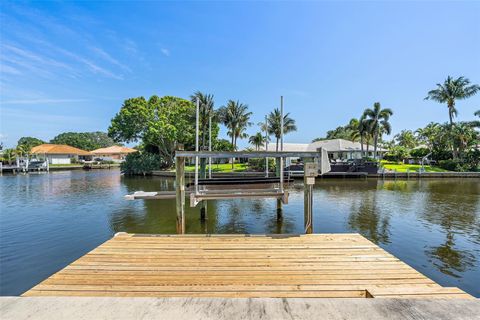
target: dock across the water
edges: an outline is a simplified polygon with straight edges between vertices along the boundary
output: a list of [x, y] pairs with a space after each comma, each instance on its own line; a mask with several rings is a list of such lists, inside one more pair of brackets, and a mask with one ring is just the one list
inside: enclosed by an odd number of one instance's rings
[[468, 294], [457, 288], [441, 286], [385, 251], [359, 234], [260, 235], [148, 235], [120, 233], [23, 294], [23, 296], [98, 296], [121, 297], [191, 297], [256, 298], [265, 297], [300, 298], [473, 298]]

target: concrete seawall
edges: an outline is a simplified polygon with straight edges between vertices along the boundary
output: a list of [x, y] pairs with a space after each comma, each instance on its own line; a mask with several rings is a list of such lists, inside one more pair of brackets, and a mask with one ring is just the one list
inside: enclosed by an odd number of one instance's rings
[[[335, 173], [328, 173], [323, 176], [326, 178], [364, 178], [393, 179], [432, 178], [480, 178], [480, 172], [427, 172], [423, 173], [413, 172], [405, 173], [407, 172], [390, 172], [374, 174], [354, 173], [345, 172], [347, 173], [333, 172]], [[240, 177], [263, 176], [263, 172], [227, 172], [223, 173], [213, 173], [214, 177]], [[170, 177], [175, 178], [175, 171], [153, 171], [152, 176]], [[186, 177], [193, 177], [195, 173], [191, 172], [185, 173]]]
[[427, 172], [423, 173], [413, 172], [405, 173], [407, 172], [399, 172], [395, 173], [393, 172], [389, 172], [384, 174], [381, 173], [377, 174], [369, 174], [368, 177], [377, 178], [393, 179], [397, 178], [401, 179], [416, 178], [480, 178], [480, 172]]

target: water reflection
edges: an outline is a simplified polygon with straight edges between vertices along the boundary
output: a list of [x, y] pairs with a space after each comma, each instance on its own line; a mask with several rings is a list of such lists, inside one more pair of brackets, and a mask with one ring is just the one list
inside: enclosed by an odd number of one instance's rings
[[362, 198], [361, 201], [353, 201], [348, 219], [348, 224], [351, 229], [355, 230], [372, 241], [377, 244], [381, 243], [385, 244], [389, 243], [389, 222], [390, 218], [388, 214], [382, 214], [382, 210], [378, 206], [376, 199], [378, 195], [374, 192], [370, 193], [366, 193]]
[[[174, 180], [154, 177], [122, 177], [116, 170], [97, 170], [92, 172], [76, 171], [0, 177], [0, 195], [2, 199], [0, 214], [0, 261], [0, 294], [19, 294], [100, 244], [117, 232], [176, 234], [175, 200], [125, 201], [122, 196], [139, 190], [148, 191], [174, 190]], [[314, 191], [314, 232], [358, 232], [441, 284], [447, 286], [457, 286], [480, 297], [480, 183], [478, 179], [413, 180], [379, 181], [372, 179], [319, 179]], [[283, 219], [277, 220], [275, 199], [207, 201], [207, 221], [201, 223], [199, 208], [191, 208], [186, 201], [186, 233], [303, 233], [303, 185], [301, 181], [291, 185], [289, 203], [283, 207]]]
[[460, 278], [462, 273], [469, 269], [474, 268], [477, 262], [478, 257], [466, 250], [456, 247], [456, 234], [468, 234], [470, 241], [480, 245], [479, 219], [478, 208], [480, 205], [480, 187], [476, 180], [464, 180], [461, 184], [444, 181], [433, 181], [427, 184], [423, 184], [420, 189], [426, 193], [425, 201], [427, 210], [424, 210], [420, 216], [431, 224], [441, 228], [445, 237], [444, 243], [437, 246], [431, 246], [425, 252], [430, 258], [434, 266], [442, 273], [455, 277]]
[[475, 266], [476, 259], [474, 255], [468, 251], [455, 248], [454, 234], [451, 232], [447, 232], [445, 243], [439, 246], [433, 247], [425, 252], [432, 260], [433, 265], [441, 272], [450, 276], [458, 278], [461, 278], [461, 273], [465, 272], [467, 268], [471, 268]]

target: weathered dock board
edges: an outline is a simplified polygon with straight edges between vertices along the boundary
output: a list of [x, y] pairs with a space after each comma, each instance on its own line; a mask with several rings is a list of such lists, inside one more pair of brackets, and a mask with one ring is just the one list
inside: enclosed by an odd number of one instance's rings
[[23, 294], [23, 296], [119, 296], [144, 297], [283, 297], [422, 298], [473, 298], [458, 288], [442, 287], [360, 235], [356, 234], [266, 235], [153, 235], [119, 234]]

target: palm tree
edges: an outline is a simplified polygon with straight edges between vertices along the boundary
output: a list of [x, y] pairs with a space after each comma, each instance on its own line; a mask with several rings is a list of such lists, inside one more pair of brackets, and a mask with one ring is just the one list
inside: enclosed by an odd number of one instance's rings
[[12, 148], [8, 149], [6, 149], [4, 150], [2, 156], [3, 154], [3, 158], [7, 163], [8, 165], [12, 164], [13, 160], [15, 160], [15, 159], [17, 155], [17, 150]]
[[464, 77], [460, 77], [456, 79], [451, 78], [449, 75], [443, 84], [437, 84], [437, 88], [428, 92], [428, 94], [425, 100], [432, 100], [436, 101], [440, 103], [446, 103], [448, 108], [449, 115], [450, 125], [453, 125], [453, 118], [458, 114], [457, 110], [455, 106], [456, 100], [460, 100], [468, 98], [476, 94], [480, 89], [480, 85], [470, 85], [470, 81]]
[[363, 158], [365, 156], [364, 151], [364, 147], [365, 139], [367, 139], [367, 154], [368, 152], [369, 141], [370, 139], [367, 125], [365, 121], [365, 117], [362, 115], [359, 119], [353, 118], [349, 121], [349, 124], [345, 127], [351, 132], [350, 134], [350, 138], [352, 142], [354, 142], [360, 140], [361, 148], [361, 154]]
[[473, 114], [476, 116], [480, 117], [480, 110], [478, 110]]
[[237, 140], [240, 138], [244, 138], [247, 136], [245, 133], [246, 128], [252, 124], [249, 121], [252, 112], [248, 112], [248, 105], [241, 103], [238, 101], [228, 100], [227, 105], [220, 108], [219, 113], [220, 121], [226, 126], [228, 130], [228, 134], [231, 138], [231, 142], [235, 150], [236, 148]]
[[406, 148], [411, 149], [415, 148], [417, 146], [418, 142], [414, 134], [411, 130], [402, 130], [399, 134], [395, 135], [394, 139], [398, 142], [399, 145]]
[[260, 132], [258, 132], [254, 135], [250, 136], [249, 141], [249, 143], [255, 146], [256, 151], [259, 151], [260, 147], [264, 146], [264, 143], [266, 139], [264, 135]]
[[[221, 122], [226, 126], [228, 130], [227, 134], [231, 137], [231, 142], [235, 151], [237, 144], [237, 140], [242, 138], [246, 138], [247, 134], [245, 132], [246, 128], [252, 124], [249, 120], [253, 112], [248, 112], [248, 105], [241, 103], [237, 100], [238, 101], [229, 100], [226, 105], [220, 108], [218, 113]], [[232, 169], [234, 166], [234, 159], [232, 159]]]
[[[279, 142], [281, 135], [281, 114], [280, 109], [276, 108], [267, 116], [268, 128], [268, 133], [275, 136], [276, 140], [276, 150], [278, 153]], [[295, 120], [289, 117], [290, 113], [288, 113], [283, 116], [283, 133], [284, 135], [297, 130], [296, 123], [295, 125]]]
[[477, 144], [478, 140], [478, 134], [469, 123], [461, 122], [452, 127], [452, 137], [454, 140], [454, 144], [458, 147], [461, 158], [465, 151], [473, 147]]
[[441, 129], [440, 125], [437, 123], [431, 122], [424, 128], [420, 128], [416, 130], [416, 133], [419, 139], [425, 143], [430, 151], [431, 153], [433, 150], [434, 146], [438, 139], [437, 138]]
[[393, 115], [393, 111], [391, 109], [387, 108], [382, 109], [380, 103], [376, 101], [372, 109], [367, 108], [363, 113], [363, 117], [365, 118], [364, 122], [369, 131], [372, 135], [374, 140], [374, 158], [377, 158], [377, 153], [378, 139], [382, 132], [389, 134], [391, 133], [391, 126], [388, 120]]
[[211, 116], [214, 121], [215, 119], [214, 100], [214, 96], [210, 94], [205, 94], [199, 91], [195, 91], [193, 95], [190, 96], [192, 103], [196, 104], [197, 100], [199, 101], [199, 129], [202, 135], [201, 144], [201, 150], [205, 149], [207, 141], [206, 137], [209, 130], [209, 120]]
[[347, 130], [350, 131], [350, 139], [353, 143], [354, 142], [358, 141], [359, 138], [361, 138], [361, 134], [359, 128], [360, 123], [359, 119], [353, 118], [349, 121], [349, 122], [346, 127]]
[[29, 147], [25, 145], [18, 145], [15, 150], [16, 151], [16, 155], [21, 156], [19, 157], [28, 156], [30, 152], [30, 151]]

